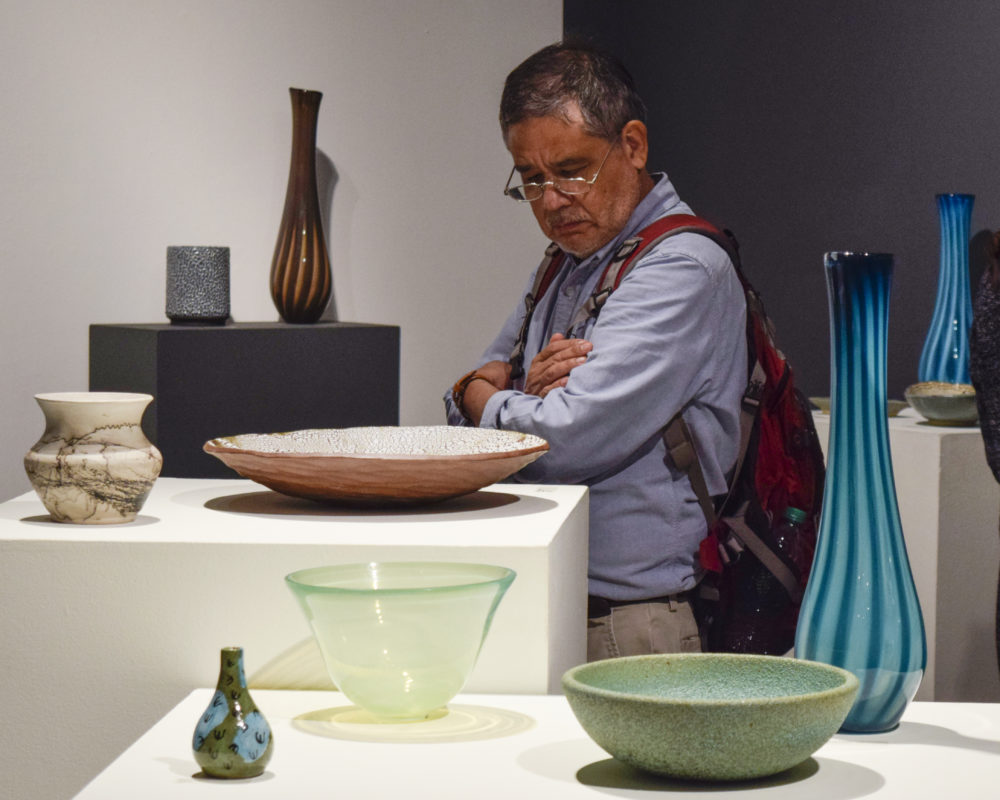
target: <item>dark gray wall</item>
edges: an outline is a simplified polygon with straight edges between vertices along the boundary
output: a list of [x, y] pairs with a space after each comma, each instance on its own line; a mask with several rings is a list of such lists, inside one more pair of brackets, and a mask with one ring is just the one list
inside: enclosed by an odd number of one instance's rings
[[917, 364], [935, 300], [940, 245], [935, 193], [974, 193], [972, 271], [976, 282], [985, 262], [980, 246], [987, 229], [1000, 227], [1000, 47], [1000, 4], [994, 0], [935, 3], [844, 0], [837, 2], [726, 0], [705, 3], [664, 0], [564, 0], [566, 34], [585, 35], [615, 50], [633, 73], [650, 109], [651, 168], [668, 172], [683, 198], [699, 213], [734, 230], [741, 242], [747, 274], [760, 291], [805, 393], [825, 396], [829, 390], [829, 324], [822, 254], [830, 250], [884, 251], [896, 254], [889, 337], [888, 393], [897, 398], [916, 378]]

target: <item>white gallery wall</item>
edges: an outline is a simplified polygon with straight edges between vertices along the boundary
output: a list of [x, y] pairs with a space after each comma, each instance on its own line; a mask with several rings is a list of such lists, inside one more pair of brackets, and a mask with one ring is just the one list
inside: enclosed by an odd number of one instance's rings
[[521, 59], [562, 34], [562, 0], [170, 0], [0, 1], [0, 455], [0, 501], [30, 489], [20, 460], [44, 427], [34, 393], [88, 388], [88, 326], [93, 323], [165, 322], [165, 252], [168, 245], [221, 245], [231, 247], [232, 315], [238, 322], [278, 319], [268, 291], [268, 275], [285, 193], [291, 136], [290, 86], [323, 91], [317, 137], [322, 176], [333, 176], [327, 239], [333, 266], [335, 311], [337, 319], [401, 326], [401, 424], [441, 424], [443, 390], [473, 363], [509, 311], [545, 244], [529, 213], [500, 194], [511, 163], [495, 122], [503, 78]]

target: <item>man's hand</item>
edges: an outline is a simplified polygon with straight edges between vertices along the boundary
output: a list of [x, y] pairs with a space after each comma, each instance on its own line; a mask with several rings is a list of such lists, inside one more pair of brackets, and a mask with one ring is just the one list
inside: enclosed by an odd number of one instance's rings
[[566, 339], [562, 334], [555, 334], [533, 360], [525, 378], [525, 392], [544, 398], [552, 390], [566, 385], [571, 370], [587, 361], [586, 356], [592, 349], [592, 343], [583, 339]]

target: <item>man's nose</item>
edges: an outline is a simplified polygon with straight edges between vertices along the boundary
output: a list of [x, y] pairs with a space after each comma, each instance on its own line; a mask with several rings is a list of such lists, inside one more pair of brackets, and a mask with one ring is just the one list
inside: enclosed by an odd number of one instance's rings
[[545, 210], [555, 210], [564, 207], [572, 202], [572, 198], [556, 189], [553, 184], [544, 185], [542, 198], [540, 200]]

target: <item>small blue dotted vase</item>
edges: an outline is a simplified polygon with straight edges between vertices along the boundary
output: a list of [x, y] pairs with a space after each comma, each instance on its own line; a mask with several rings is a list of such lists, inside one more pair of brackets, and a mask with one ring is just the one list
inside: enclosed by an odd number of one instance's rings
[[894, 259], [891, 254], [833, 252], [825, 256], [831, 323], [831, 418], [824, 493], [814, 563], [801, 607], [795, 641], [796, 657], [831, 664], [853, 672], [859, 680], [859, 691], [841, 730], [852, 732], [879, 732], [894, 728], [918, 689], [926, 664], [926, 643], [921, 610], [907, 556], [895, 490], [886, 413], [886, 378], [888, 306]]
[[243, 650], [238, 647], [222, 648], [219, 678], [213, 698], [199, 720], [194, 733], [193, 744], [194, 757], [206, 775], [221, 778], [251, 778], [262, 774], [272, 755], [273, 739], [268, 723], [252, 699], [247, 688], [243, 665]]

